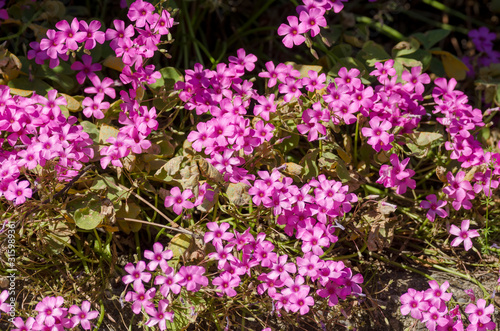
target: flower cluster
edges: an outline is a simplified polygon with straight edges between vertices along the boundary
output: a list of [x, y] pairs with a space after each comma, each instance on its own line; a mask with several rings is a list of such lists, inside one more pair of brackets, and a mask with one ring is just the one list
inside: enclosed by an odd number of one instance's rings
[[[64, 298], [59, 296], [55, 297], [46, 296], [36, 305], [35, 310], [39, 313], [34, 317], [28, 317], [26, 320], [20, 317], [14, 318], [12, 323], [14, 327], [11, 331], [27, 331], [50, 330], [75, 330], [79, 326], [85, 330], [91, 330], [93, 323], [90, 321], [96, 319], [100, 314], [96, 311], [91, 311], [91, 304], [87, 301], [83, 301], [81, 306], [76, 305], [72, 305], [69, 309], [64, 307]], [[8, 297], [8, 293], [5, 289], [0, 295], [0, 310], [6, 312], [10, 312], [10, 306], [4, 303]]]
[[308, 32], [312, 38], [321, 33], [320, 32], [320, 27], [326, 27], [327, 23], [325, 18], [325, 14], [332, 10], [336, 13], [339, 13], [344, 7], [343, 2], [347, 2], [347, 0], [333, 0], [318, 1], [312, 0], [303, 0], [303, 5], [298, 6], [296, 10], [299, 16], [287, 16], [288, 24], [282, 23], [278, 29], [278, 35], [284, 36], [282, 43], [288, 48], [291, 48], [295, 45], [301, 45], [306, 39], [306, 35]]
[[490, 32], [488, 28], [483, 26], [475, 30], [470, 30], [468, 34], [476, 49], [480, 53], [474, 57], [464, 57], [463, 60], [469, 68], [469, 75], [473, 74], [473, 68], [476, 63], [478, 68], [487, 67], [491, 64], [500, 63], [500, 52], [493, 49], [494, 45], [493, 43], [496, 38], [496, 33]]
[[[133, 291], [128, 291], [125, 296], [125, 301], [132, 302], [132, 310], [135, 314], [139, 314], [143, 313], [148, 319], [145, 325], [149, 327], [158, 325], [161, 330], [167, 330], [166, 321], [172, 322], [174, 317], [174, 311], [167, 310], [174, 295], [178, 295], [183, 288], [188, 291], [195, 292], [208, 285], [208, 279], [205, 275], [205, 268], [198, 266], [181, 266], [177, 272], [167, 263], [173, 256], [172, 250], [164, 249], [162, 244], [157, 242], [153, 246], [153, 251], [145, 250], [144, 257], [150, 262], [138, 261], [136, 265], [129, 263], [123, 268], [129, 273], [122, 278], [123, 283], [133, 285]], [[149, 285], [150, 280], [159, 287], [159, 292], [155, 286], [146, 289], [145, 285]], [[159, 293], [161, 299], [154, 301], [158, 294]], [[156, 273], [153, 280], [152, 273]]]
[[465, 330], [470, 331], [483, 330], [492, 330], [496, 329], [496, 324], [490, 320], [494, 310], [493, 304], [486, 306], [486, 300], [483, 299], [475, 300], [475, 296], [469, 294], [473, 302], [468, 304], [465, 309], [469, 325], [464, 329], [467, 320], [463, 320], [463, 317], [460, 312], [460, 307], [457, 305], [451, 309], [448, 304], [453, 294], [446, 292], [449, 286], [449, 282], [444, 282], [441, 286], [433, 280], [429, 282], [430, 288], [424, 291], [417, 291], [411, 288], [404, 294], [400, 297], [401, 305], [401, 312], [404, 316], [409, 314], [414, 318], [419, 320], [426, 325], [427, 329], [431, 331], [438, 330]]
[[23, 179], [20, 174], [27, 170], [32, 170], [39, 166], [53, 165], [59, 180], [69, 180], [77, 174], [79, 169], [93, 157], [92, 141], [80, 125], [76, 125], [77, 117], [70, 116], [66, 118], [59, 107], [68, 104], [63, 96], [58, 96], [57, 90], [50, 90], [46, 97], [33, 93], [30, 98], [11, 94], [10, 88], [6, 86], [0, 86], [0, 129], [5, 139], [0, 138], [0, 195], [17, 204], [24, 203], [26, 199], [32, 196], [33, 191], [28, 180]]
[[319, 228], [303, 230], [302, 237], [307, 239], [307, 247], [303, 249], [306, 253], [293, 262], [287, 254], [280, 255], [275, 252], [275, 245], [270, 241], [266, 239], [266, 234], [260, 232], [255, 238], [250, 232], [250, 227], [242, 233], [235, 231], [231, 233], [227, 231], [231, 226], [227, 223], [208, 223], [207, 226], [210, 231], [205, 234], [205, 243], [212, 242], [216, 251], [207, 256], [217, 261], [217, 267], [220, 273], [211, 283], [217, 287], [219, 297], [225, 295], [232, 297], [238, 294], [236, 290], [243, 278], [253, 278], [258, 280], [257, 292], [260, 296], [266, 294], [273, 300], [276, 311], [282, 309], [288, 312], [297, 312], [302, 315], [306, 314], [315, 303], [314, 288], [318, 297], [327, 299], [330, 306], [338, 305], [339, 299], [344, 300], [351, 295], [358, 296], [363, 294], [360, 285], [363, 281], [363, 277], [359, 274], [353, 275], [352, 270], [345, 266], [343, 262], [323, 260], [318, 256], [324, 252], [313, 249], [319, 247], [322, 242], [323, 231]]
[[393, 166], [386, 165], [382, 165], [379, 172], [380, 177], [376, 182], [382, 184], [386, 187], [396, 187], [396, 192], [399, 194], [404, 194], [408, 187], [415, 190], [416, 184], [415, 180], [410, 178], [416, 173], [410, 169], [405, 169], [409, 162], [411, 158], [407, 158], [400, 162], [396, 153], [390, 156], [390, 161]]

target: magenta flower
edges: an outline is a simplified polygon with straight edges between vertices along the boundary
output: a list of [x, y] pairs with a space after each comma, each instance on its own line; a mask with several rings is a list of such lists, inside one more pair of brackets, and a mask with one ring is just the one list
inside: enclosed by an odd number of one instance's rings
[[32, 190], [29, 187], [29, 182], [25, 180], [19, 182], [13, 181], [9, 184], [8, 189], [4, 194], [5, 198], [8, 200], [13, 201], [17, 205], [24, 203], [26, 200], [26, 198], [31, 198], [32, 194]]
[[173, 206], [173, 210], [176, 214], [181, 215], [183, 208], [190, 209], [194, 207], [194, 204], [190, 201], [188, 199], [195, 197], [190, 189], [183, 190], [182, 194], [178, 187], [175, 187], [170, 190], [170, 196], [165, 197], [165, 207], [169, 207]]
[[164, 270], [165, 276], [159, 275], [155, 277], [154, 284], [157, 285], [162, 285], [160, 288], [160, 293], [166, 298], [168, 294], [171, 290], [175, 294], [179, 294], [181, 290], [181, 286], [177, 283], [181, 280], [182, 276], [176, 274], [173, 268], [169, 267], [165, 272]]
[[219, 225], [215, 222], [209, 222], [208, 224], [207, 222], [207, 227], [210, 231], [206, 232], [204, 236], [204, 242], [207, 243], [213, 240], [213, 242], [214, 246], [218, 244], [218, 245], [222, 245], [222, 240], [231, 240], [234, 236], [234, 234], [227, 232], [226, 232], [230, 227], [229, 223], [222, 223]]
[[168, 300], [160, 300], [158, 304], [158, 310], [153, 309], [148, 309], [147, 313], [152, 317], [144, 324], [149, 327], [152, 327], [158, 324], [160, 330], [167, 330], [166, 320], [173, 322], [174, 317], [174, 313], [166, 311], [168, 306], [169, 302]]
[[228, 272], [224, 272], [222, 275], [213, 279], [212, 284], [217, 286], [217, 290], [220, 290], [216, 293], [220, 296], [222, 296], [225, 294], [229, 297], [234, 297], [238, 293], [233, 289], [236, 287], [240, 284], [240, 277], [236, 275], [232, 275]]
[[27, 321], [25, 322], [21, 317], [17, 317], [12, 321], [13, 325], [17, 328], [12, 329], [12, 331], [22, 331], [41, 330], [42, 328], [43, 327], [39, 325], [33, 317], [28, 317]]
[[308, 296], [310, 289], [309, 287], [305, 288], [304, 288], [297, 292], [291, 294], [290, 299], [290, 309], [294, 312], [300, 312], [301, 316], [308, 313], [310, 309], [309, 307], [314, 305], [314, 299], [310, 296]]
[[479, 322], [485, 324], [491, 320], [491, 316], [494, 312], [494, 307], [492, 303], [486, 308], [486, 300], [482, 299], [477, 299], [477, 305], [471, 303], [466, 307], [465, 311], [469, 316], [469, 321], [474, 324]]
[[143, 306], [147, 310], [154, 309], [154, 304], [151, 300], [155, 297], [156, 292], [156, 288], [153, 287], [146, 291], [143, 284], [139, 282], [138, 286], [133, 285], [135, 291], [129, 291], [125, 297], [125, 301], [132, 302], [132, 311], [136, 314], [140, 314]]
[[426, 197], [427, 200], [422, 201], [420, 205], [421, 208], [429, 209], [426, 216], [432, 222], [434, 222], [436, 215], [442, 218], [444, 218], [448, 216], [447, 210], [443, 209], [443, 208], [447, 203], [447, 201], [439, 200], [437, 200], [437, 198], [435, 194], [431, 194]]
[[67, 47], [72, 50], [78, 50], [78, 42], [82, 41], [85, 38], [86, 34], [85, 32], [79, 32], [80, 24], [77, 18], [73, 18], [71, 25], [65, 20], [56, 23], [55, 27], [60, 30], [56, 34], [56, 39], [57, 43], [65, 43]]
[[424, 292], [424, 299], [436, 307], [440, 309], [442, 301], [449, 301], [453, 295], [450, 293], [445, 293], [449, 286], [449, 284], [446, 280], [441, 286], [435, 280], [429, 281], [430, 288]]
[[305, 40], [305, 38], [302, 34], [306, 33], [306, 29], [303, 24], [298, 22], [298, 18], [294, 16], [288, 16], [287, 18], [289, 25], [281, 24], [277, 31], [279, 36], [285, 36], [283, 40], [283, 44], [288, 48], [292, 48], [294, 45], [298, 45], [302, 44]]
[[101, 81], [99, 77], [96, 75], [91, 75], [93, 76], [89, 76], [89, 78], [93, 85], [93, 87], [88, 87], [84, 89], [85, 93], [101, 95], [105, 94], [114, 99], [116, 97], [116, 93], [113, 87], [112, 86], [114, 85], [114, 81], [110, 78], [106, 77]]
[[107, 110], [110, 106], [109, 102], [103, 102], [104, 96], [104, 94], [97, 94], [93, 99], [89, 97], [87, 97], [82, 101], [82, 105], [86, 107], [83, 109], [83, 113], [86, 117], [90, 117], [93, 116], [97, 119], [101, 119], [105, 117], [104, 116], [103, 110]]
[[164, 273], [168, 267], [167, 260], [170, 260], [173, 256], [173, 251], [166, 249], [165, 251], [162, 244], [157, 241], [153, 246], [153, 251], [145, 250], [144, 253], [144, 257], [150, 260], [147, 266], [148, 270], [153, 271], [157, 268], [158, 264]]
[[277, 260], [274, 264], [273, 262], [272, 271], [268, 273], [267, 277], [272, 280], [275, 280], [279, 278], [282, 282], [291, 277], [290, 276], [289, 273], [294, 274], [297, 272], [295, 263], [291, 262], [287, 263], [288, 256], [287, 255], [283, 255], [279, 257], [278, 258]]
[[429, 307], [429, 303], [424, 300], [424, 293], [421, 291], [417, 291], [413, 288], [409, 288], [407, 293], [403, 294], [400, 299], [402, 305], [400, 309], [402, 314], [406, 315], [410, 313], [413, 318], [418, 319], [422, 319], [422, 313], [427, 311]]
[[205, 273], [205, 268], [198, 266], [182, 266], [179, 271], [178, 274], [180, 277], [178, 284], [182, 286], [185, 286], [188, 291], [196, 292], [203, 286], [208, 286], [208, 278], [202, 275]]
[[40, 325], [54, 325], [56, 322], [56, 318], [58, 319], [64, 317], [67, 313], [67, 308], [61, 308], [61, 306], [64, 302], [64, 298], [60, 296], [56, 297], [46, 297], [40, 302], [36, 305], [35, 310], [38, 311], [38, 315], [36, 317], [36, 322]]
[[80, 20], [80, 30], [85, 34], [83, 38], [81, 38], [80, 42], [85, 42], [84, 49], [92, 49], [96, 47], [96, 43], [103, 44], [105, 40], [105, 34], [103, 31], [99, 31], [101, 24], [99, 21], [95, 20], [91, 21], [89, 25], [85, 20]]
[[449, 232], [451, 234], [457, 236], [451, 243], [452, 246], [459, 246], [463, 241], [465, 250], [468, 251], [473, 245], [471, 239], [479, 236], [478, 230], [469, 230], [470, 220], [467, 219], [462, 221], [460, 230], [456, 225], [451, 225]]
[[11, 306], [7, 303], [4, 302], [9, 298], [8, 290], [5, 290], [1, 292], [0, 297], [0, 311], [2, 311], [6, 313], [9, 313], [11, 309]]
[[308, 11], [304, 11], [300, 12], [299, 18], [305, 29], [304, 33], [310, 31], [311, 37], [313, 37], [320, 33], [320, 27], [326, 27], [327, 23], [324, 17], [324, 10], [317, 8], [313, 8]]
[[234, 69], [238, 72], [244, 72], [244, 70], [251, 71], [255, 68], [255, 62], [257, 61], [257, 57], [253, 54], [250, 54], [246, 55], [246, 53], [244, 49], [241, 48], [237, 50], [237, 57], [231, 56], [230, 55], [228, 59], [230, 63], [234, 64]]
[[426, 327], [430, 330], [435, 330], [439, 326], [443, 326], [448, 324], [448, 320], [445, 315], [445, 312], [438, 311], [438, 310], [435, 306], [431, 306], [428, 311], [423, 313], [423, 318], [421, 322], [426, 323]]
[[223, 244], [215, 243], [216, 252], [212, 252], [208, 254], [208, 258], [213, 258], [218, 261], [218, 267], [219, 269], [223, 269], [226, 265], [229, 262], [236, 263], [236, 259], [235, 258], [231, 253], [232, 249], [234, 248], [234, 244], [229, 244], [225, 246], [221, 245]]
[[374, 150], [378, 152], [382, 149], [385, 151], [389, 151], [392, 147], [391, 142], [394, 141], [394, 135], [387, 132], [392, 128], [392, 124], [389, 121], [380, 119], [379, 117], [373, 117], [369, 122], [371, 128], [364, 127], [361, 132], [364, 136], [369, 138], [367, 143], [372, 146]]
[[76, 78], [79, 84], [83, 84], [87, 76], [90, 78], [96, 75], [94, 72], [96, 71], [100, 71], [102, 68], [101, 64], [98, 63], [92, 64], [92, 57], [86, 54], [82, 54], [82, 62], [76, 60], [71, 66], [71, 70], [80, 71], [76, 74]]
[[143, 281], [148, 283], [151, 278], [151, 274], [144, 271], [146, 268], [146, 264], [143, 260], [139, 261], [135, 267], [132, 263], [128, 263], [124, 268], [129, 274], [122, 277], [122, 281], [126, 284], [132, 283], [133, 281], [134, 288], [142, 284]]
[[73, 327], [76, 327], [79, 323], [83, 329], [87, 330], [91, 330], [91, 325], [90, 320], [97, 318], [99, 314], [97, 311], [90, 311], [91, 306], [89, 301], [85, 301], [81, 303], [81, 308], [76, 305], [71, 306], [69, 309], [69, 313], [74, 314], [74, 316], [70, 318], [73, 323]]
[[402, 74], [401, 78], [407, 82], [404, 86], [405, 89], [410, 92], [414, 91], [419, 94], [423, 94], [425, 89], [423, 84], [430, 84], [430, 77], [425, 73], [421, 73], [421, 67], [411, 67], [411, 73], [405, 70]]
[[130, 6], [127, 16], [131, 21], [135, 21], [136, 27], [144, 27], [147, 22], [151, 24], [154, 20], [153, 12], [155, 8], [151, 3], [140, 0], [135, 0]]
[[466, 173], [463, 171], [459, 171], [455, 177], [451, 171], [447, 173], [447, 177], [449, 186], [443, 187], [443, 192], [453, 199], [452, 205], [455, 210], [458, 210], [462, 207], [466, 209], [472, 209], [472, 204], [469, 200], [474, 196], [473, 192], [473, 188], [469, 181], [465, 179]]

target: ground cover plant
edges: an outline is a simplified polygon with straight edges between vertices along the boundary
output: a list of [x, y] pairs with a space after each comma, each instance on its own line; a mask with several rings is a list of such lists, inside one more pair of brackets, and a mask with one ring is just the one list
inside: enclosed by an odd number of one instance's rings
[[[149, 1], [107, 1], [100, 6], [50, 1], [0, 1], [0, 27], [5, 43], [0, 46], [0, 154], [1, 262], [0, 327], [7, 330], [325, 330], [362, 329], [497, 330], [495, 293], [499, 283], [498, 191], [500, 170], [498, 122], [500, 53], [496, 49], [499, 1], [453, 3], [425, 0], [420, 4], [391, 0], [368, 1], [362, 0], [257, 1], [253, 9], [231, 2]], [[400, 289], [388, 304], [379, 299], [393, 283], [379, 276], [390, 267], [427, 280], [417, 286]], [[458, 279], [476, 285], [460, 293], [451, 285]], [[386, 316], [400, 314], [400, 324], [388, 323]], [[491, 275], [495, 281], [486, 283], [478, 274]], [[434, 270], [446, 276], [437, 280]]]

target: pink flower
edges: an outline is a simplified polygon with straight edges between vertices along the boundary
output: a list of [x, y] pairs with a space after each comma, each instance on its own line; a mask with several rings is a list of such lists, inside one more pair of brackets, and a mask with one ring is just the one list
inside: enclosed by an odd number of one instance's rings
[[79, 32], [80, 23], [76, 17], [72, 21], [71, 25], [65, 20], [56, 23], [55, 27], [60, 30], [56, 34], [56, 39], [57, 43], [65, 43], [67, 47], [72, 50], [78, 50], [78, 43], [85, 38], [86, 34], [85, 32]]
[[166, 320], [173, 322], [174, 317], [174, 313], [166, 311], [168, 306], [169, 302], [168, 300], [160, 300], [158, 304], [158, 311], [151, 307], [147, 312], [151, 317], [145, 324], [145, 325], [149, 327], [154, 327], [157, 323], [161, 331], [167, 330]]
[[25, 180], [19, 182], [13, 181], [9, 184], [8, 189], [4, 194], [5, 198], [10, 201], [15, 200], [14, 203], [17, 205], [24, 203], [26, 200], [26, 198], [31, 198], [32, 194], [32, 190], [27, 186], [29, 186], [29, 182]]
[[300, 312], [301, 316], [308, 313], [310, 309], [309, 307], [314, 305], [314, 300], [311, 296], [307, 296], [310, 290], [309, 286], [295, 293], [292, 293], [290, 297], [290, 310], [294, 311], [295, 312]]
[[[255, 67], [255, 62], [257, 61], [257, 57], [255, 55], [251, 54], [246, 55], [245, 50], [241, 48], [237, 50], [237, 57], [231, 56], [228, 57], [229, 62], [233, 64], [234, 65], [234, 69], [238, 72], [244, 72], [244, 69], [248, 71], [252, 71]], [[230, 67], [231, 69], [231, 64]]]
[[213, 222], [209, 222], [208, 224], [207, 222], [207, 227], [210, 231], [205, 233], [204, 238], [204, 242], [207, 243], [213, 240], [213, 245], [222, 245], [222, 240], [231, 240], [234, 236], [234, 234], [227, 232], [226, 232], [230, 227], [229, 223], [221, 223], [219, 226], [217, 223]]
[[9, 296], [8, 290], [5, 290], [1, 292], [0, 297], [0, 311], [2, 311], [6, 313], [9, 313], [11, 309], [11, 305], [10, 305], [7, 303], [5, 303]]
[[122, 277], [123, 283], [128, 284], [133, 282], [135, 288], [143, 282], [149, 282], [151, 278], [151, 274], [143, 271], [146, 269], [146, 264], [143, 260], [139, 261], [135, 267], [132, 263], [128, 263], [124, 268], [129, 274]]
[[277, 31], [279, 36], [285, 36], [283, 40], [283, 44], [288, 48], [292, 48], [294, 44], [295, 45], [299, 45], [305, 41], [305, 37], [301, 34], [303, 34], [307, 31], [303, 24], [298, 22], [298, 18], [294, 16], [288, 16], [287, 19], [290, 25], [281, 24]]
[[83, 108], [83, 113], [86, 117], [90, 117], [93, 116], [97, 119], [101, 119], [105, 117], [104, 116], [103, 110], [107, 110], [110, 106], [109, 102], [103, 102], [104, 96], [104, 94], [97, 94], [93, 99], [89, 97], [87, 97], [82, 101], [82, 105], [87, 107]]
[[439, 200], [437, 200], [437, 198], [435, 194], [431, 194], [426, 197], [427, 200], [422, 201], [420, 205], [421, 208], [429, 209], [427, 213], [427, 218], [432, 222], [434, 222], [436, 215], [442, 218], [444, 218], [448, 216], [447, 210], [443, 209], [443, 208], [447, 203], [447, 201]]
[[98, 63], [92, 64], [92, 57], [86, 54], [82, 54], [82, 59], [83, 63], [79, 61], [75, 61], [71, 66], [71, 69], [77, 71], [81, 71], [76, 74], [76, 78], [79, 84], [83, 84], [86, 78], [87, 77], [91, 78], [96, 75], [93, 71], [100, 71], [102, 68], [101, 64]]
[[457, 236], [451, 243], [452, 246], [457, 246], [464, 242], [464, 247], [467, 252], [473, 246], [471, 238], [478, 237], [479, 233], [475, 230], [469, 230], [470, 220], [467, 219], [462, 221], [460, 230], [456, 225], [451, 225], [449, 232], [451, 234]]
[[162, 285], [160, 288], [160, 293], [166, 298], [168, 294], [171, 290], [175, 294], [179, 294], [181, 290], [181, 286], [177, 283], [182, 279], [182, 275], [175, 274], [174, 268], [168, 267], [167, 270], [163, 271], [165, 274], [165, 276], [160, 275], [156, 276], [154, 281], [154, 285]]
[[218, 288], [217, 289], [221, 292], [217, 292], [218, 296], [222, 296], [225, 294], [229, 297], [234, 297], [238, 293], [233, 289], [236, 287], [240, 284], [240, 277], [235, 275], [232, 275], [228, 272], [224, 272], [222, 275], [213, 279], [212, 284], [217, 286]]
[[491, 316], [494, 312], [494, 307], [492, 303], [486, 308], [486, 300], [482, 299], [477, 299], [477, 305], [472, 303], [468, 304], [465, 310], [466, 313], [469, 314], [469, 321], [474, 324], [479, 322], [485, 324], [491, 320]]
[[190, 209], [194, 207], [194, 204], [190, 201], [188, 199], [195, 197], [190, 189], [183, 190], [182, 194], [178, 187], [175, 187], [170, 190], [170, 196], [165, 197], [165, 207], [169, 207], [173, 206], [173, 210], [176, 214], [181, 215], [183, 208]]
[[146, 291], [143, 284], [139, 282], [139, 284], [133, 286], [135, 291], [130, 291], [125, 295], [125, 301], [132, 302], [132, 311], [136, 314], [140, 314], [143, 306], [147, 310], [154, 309], [154, 304], [151, 300], [155, 297], [156, 292], [156, 288], [153, 287]]
[[149, 271], [154, 271], [159, 264], [163, 272], [167, 271], [168, 265], [167, 260], [170, 260], [173, 256], [173, 251], [166, 249], [165, 251], [162, 244], [157, 241], [153, 246], [153, 251], [145, 250], [144, 253], [145, 258], [150, 260], [147, 267]]
[[56, 318], [58, 319], [65, 316], [67, 313], [67, 308], [60, 308], [64, 302], [64, 298], [60, 296], [56, 297], [46, 297], [40, 302], [36, 305], [35, 310], [38, 311], [38, 315], [36, 317], [36, 322], [40, 325], [54, 325], [56, 322]]
[[372, 146], [374, 150], [378, 152], [382, 149], [385, 151], [389, 151], [392, 147], [391, 142], [394, 141], [394, 135], [387, 132], [392, 128], [392, 124], [389, 121], [380, 119], [379, 117], [373, 117], [369, 122], [371, 128], [364, 127], [361, 131], [364, 136], [369, 138], [367, 143]]
[[106, 77], [101, 81], [99, 77], [96, 75], [93, 75], [88, 77], [91, 81], [93, 85], [93, 87], [89, 87], [85, 88], [84, 92], [87, 93], [92, 94], [103, 95], [105, 94], [114, 99], [116, 97], [116, 93], [113, 87], [112, 86], [114, 85], [114, 81], [110, 78]]
[[436, 307], [440, 309], [442, 301], [449, 301], [453, 295], [450, 293], [445, 293], [449, 286], [449, 284], [446, 280], [441, 286], [434, 280], [428, 282], [430, 287], [430, 288], [424, 292], [424, 299]]
[[89, 301], [85, 301], [81, 303], [81, 308], [76, 305], [71, 306], [69, 309], [69, 313], [74, 314], [74, 316], [70, 318], [73, 323], [73, 327], [76, 327], [79, 323], [83, 329], [87, 330], [91, 330], [91, 325], [90, 320], [97, 318], [99, 314], [97, 311], [90, 311], [91, 306]]
[[293, 273], [292, 274], [296, 273], [296, 265], [292, 262], [287, 263], [288, 256], [287, 255], [283, 255], [279, 257], [278, 258], [277, 260], [274, 264], [273, 262], [272, 271], [268, 273], [267, 277], [270, 279], [275, 280], [279, 278], [282, 282], [291, 277], [290, 276], [289, 273]]
[[105, 34], [103, 31], [99, 31], [101, 24], [99, 21], [95, 20], [91, 21], [89, 25], [84, 20], [80, 20], [80, 30], [84, 33], [84, 37], [78, 41], [85, 42], [84, 49], [92, 49], [96, 47], [96, 43], [103, 44], [105, 40]]
[[151, 3], [140, 0], [135, 0], [131, 5], [128, 12], [127, 17], [136, 24], [136, 27], [143, 27], [146, 25], [146, 21], [151, 24], [154, 20], [153, 12], [155, 8]]
[[12, 322], [16, 328], [12, 329], [12, 331], [22, 331], [41, 330], [42, 328], [43, 327], [39, 325], [33, 317], [27, 317], [29, 318], [25, 321], [20, 317], [16, 317]]
[[316, 35], [320, 33], [320, 27], [326, 27], [327, 23], [324, 17], [324, 10], [317, 8], [313, 8], [308, 11], [304, 11], [300, 12], [299, 18], [305, 29], [304, 33], [310, 30], [311, 37], [315, 37]]
[[424, 300], [424, 296], [423, 292], [414, 290], [413, 288], [409, 288], [407, 293], [403, 294], [400, 299], [402, 305], [400, 309], [402, 314], [406, 315], [410, 313], [413, 318], [418, 319], [422, 319], [422, 312], [427, 311], [429, 307], [429, 303]]
[[196, 292], [203, 286], [208, 286], [208, 278], [202, 275], [205, 273], [205, 268], [198, 266], [182, 266], [178, 273], [180, 277], [178, 284], [182, 286], [185, 286], [188, 291]]

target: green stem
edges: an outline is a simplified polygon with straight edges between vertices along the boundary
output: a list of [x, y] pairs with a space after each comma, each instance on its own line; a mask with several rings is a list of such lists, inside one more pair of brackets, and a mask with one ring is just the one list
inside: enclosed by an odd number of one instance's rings
[[105, 312], [105, 308], [102, 299], [99, 300], [100, 305], [100, 309], [99, 320], [98, 320], [96, 325], [95, 326], [95, 331], [98, 331], [104, 319]]
[[430, 25], [446, 30], [454, 31], [467, 35], [468, 33], [468, 29], [460, 27], [456, 27], [451, 25], [439, 22], [433, 19], [431, 19], [421, 14], [414, 10], [409, 11], [405, 10], [401, 12], [412, 18], [414, 18]]
[[134, 236], [135, 240], [136, 250], [138, 257], [139, 260], [141, 260], [141, 252], [140, 245], [139, 234], [138, 232], [134, 232]]
[[359, 127], [359, 117], [358, 115], [358, 120], [356, 121], [356, 125], [354, 141], [354, 151], [353, 160], [354, 160], [353, 164], [356, 170], [357, 166], [357, 161], [358, 145]]
[[196, 37], [192, 28], [190, 15], [188, 12], [186, 4], [187, 1], [181, 1], [182, 5], [183, 18], [185, 19], [189, 35], [193, 43], [193, 47], [194, 49], [199, 62], [203, 65], [203, 59], [197, 43], [196, 42]]
[[401, 41], [406, 39], [406, 37], [398, 31], [390, 27], [389, 26], [376, 21], [368, 17], [364, 16], [359, 16], [355, 18], [358, 23], [363, 23], [368, 25], [371, 27], [376, 29], [389, 37], [398, 41]]
[[467, 22], [472, 22], [477, 25], [480, 26], [484, 26], [486, 22], [480, 21], [465, 14], [461, 12], [451, 8], [435, 0], [423, 0], [421, 1], [435, 8], [444, 12], [455, 16]]

